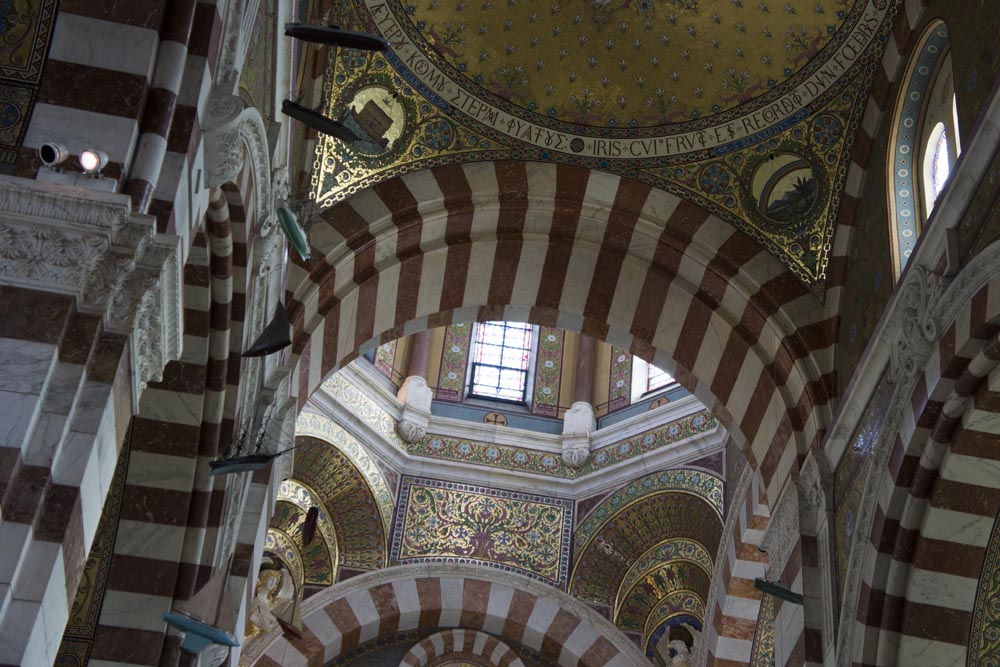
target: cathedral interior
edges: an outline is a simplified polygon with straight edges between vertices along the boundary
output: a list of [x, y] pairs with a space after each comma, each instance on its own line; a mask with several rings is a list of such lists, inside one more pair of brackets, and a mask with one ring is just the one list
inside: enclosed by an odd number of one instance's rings
[[1000, 659], [1000, 2], [970, 0], [0, 0], [0, 667], [990, 667]]

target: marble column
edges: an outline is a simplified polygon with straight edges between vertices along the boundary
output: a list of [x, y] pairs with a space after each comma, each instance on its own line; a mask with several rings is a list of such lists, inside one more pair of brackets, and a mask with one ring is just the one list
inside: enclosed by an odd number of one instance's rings
[[593, 382], [595, 359], [596, 341], [593, 337], [586, 334], [580, 334], [576, 360], [576, 369], [573, 398], [574, 403], [581, 402], [592, 403], [593, 397]]
[[431, 330], [424, 330], [412, 336], [408, 368], [408, 376], [418, 376], [428, 380], [427, 375], [431, 337]]

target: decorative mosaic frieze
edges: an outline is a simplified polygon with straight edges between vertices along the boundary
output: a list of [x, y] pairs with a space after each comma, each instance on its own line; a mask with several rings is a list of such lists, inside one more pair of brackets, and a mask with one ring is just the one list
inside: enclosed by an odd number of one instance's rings
[[407, 449], [412, 454], [434, 458], [461, 461], [509, 470], [515, 470], [565, 478], [577, 478], [615, 465], [701, 433], [710, 432], [719, 424], [706, 410], [636, 435], [619, 442], [596, 449], [588, 462], [579, 468], [572, 468], [564, 464], [561, 455], [520, 447], [433, 435], [429, 435], [420, 442], [409, 445]]
[[1000, 517], [994, 523], [987, 549], [976, 595], [972, 618], [967, 667], [987, 667], [996, 664], [996, 657], [1000, 655]]
[[534, 414], [550, 417], [557, 417], [559, 410], [559, 401], [565, 333], [562, 329], [541, 326], [539, 335], [533, 397], [531, 408]]
[[440, 400], [461, 401], [463, 397], [469, 351], [471, 344], [472, 325], [468, 323], [459, 323], [448, 326], [445, 331], [445, 337], [437, 386], [436, 398]]
[[523, 574], [564, 588], [568, 577], [573, 510], [573, 502], [563, 499], [419, 478], [403, 477], [400, 500], [394, 527], [391, 556], [393, 563], [437, 562], [474, 563]]
[[749, 667], [772, 667], [774, 663], [775, 645], [775, 597], [768, 595], [764, 595], [761, 601], [750, 660]]
[[399, 436], [396, 430], [396, 420], [373, 400], [352, 384], [338, 374], [334, 374], [322, 384], [322, 389], [335, 398], [355, 415], [384, 436], [397, 447], [403, 450], [407, 449], [407, 445]]

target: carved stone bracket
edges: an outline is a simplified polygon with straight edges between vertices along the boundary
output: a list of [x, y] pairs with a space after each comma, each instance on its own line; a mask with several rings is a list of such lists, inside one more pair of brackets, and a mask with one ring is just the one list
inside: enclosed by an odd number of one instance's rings
[[586, 402], [575, 402], [565, 414], [564, 419], [562, 441], [562, 459], [569, 468], [580, 468], [589, 460], [591, 452], [591, 437], [597, 426], [595, 414], [593, 406]]
[[426, 435], [431, 413], [432, 393], [423, 377], [417, 376], [411, 376], [406, 378], [397, 395], [404, 404], [401, 415], [396, 427], [401, 438], [408, 443], [415, 443], [421, 441]]

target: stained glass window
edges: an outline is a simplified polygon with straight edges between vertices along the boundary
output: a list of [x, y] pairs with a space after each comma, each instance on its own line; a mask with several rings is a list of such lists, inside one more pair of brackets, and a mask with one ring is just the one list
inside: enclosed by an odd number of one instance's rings
[[524, 401], [526, 390], [532, 341], [532, 325], [510, 322], [485, 322], [477, 326], [473, 356], [470, 395], [477, 397], [515, 401]]
[[939, 131], [934, 133], [937, 137], [933, 146], [933, 155], [931, 167], [931, 181], [935, 201], [944, 188], [950, 174], [950, 168], [948, 150], [948, 143], [947, 132], [943, 125], [939, 124]]
[[632, 368], [631, 403], [637, 402], [650, 393], [657, 391], [674, 383], [673, 378], [665, 371], [637, 357], [633, 357]]

